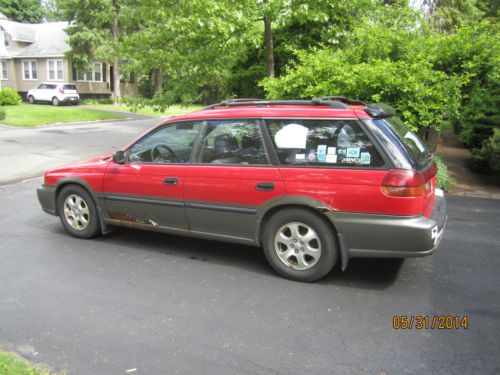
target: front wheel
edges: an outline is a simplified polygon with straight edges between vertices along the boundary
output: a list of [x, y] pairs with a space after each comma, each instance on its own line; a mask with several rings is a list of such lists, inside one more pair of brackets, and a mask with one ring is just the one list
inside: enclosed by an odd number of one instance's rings
[[59, 216], [62, 224], [69, 233], [75, 237], [85, 239], [93, 237], [99, 233], [100, 229], [99, 219], [96, 206], [90, 194], [82, 187], [75, 185], [67, 185], [60, 193], [57, 200], [57, 207]]
[[57, 97], [53, 97], [52, 99], [52, 103], [54, 106], [58, 106], [60, 103], [59, 99]]
[[30, 104], [34, 104], [35, 103], [35, 99], [33, 95], [29, 95], [31, 96], [28, 96], [28, 101]]
[[303, 209], [286, 209], [273, 215], [266, 224], [263, 234], [263, 246], [266, 259], [275, 271], [285, 277], [296, 281], [313, 282], [327, 275], [333, 268], [338, 258], [338, 252], [334, 232], [325, 219], [314, 213]]

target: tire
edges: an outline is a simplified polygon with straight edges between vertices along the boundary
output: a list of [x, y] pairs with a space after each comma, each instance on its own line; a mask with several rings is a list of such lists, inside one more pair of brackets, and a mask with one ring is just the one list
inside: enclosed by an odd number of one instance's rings
[[276, 212], [266, 223], [263, 233], [263, 246], [265, 255], [268, 262], [275, 271], [283, 277], [302, 282], [313, 282], [327, 275], [334, 267], [338, 258], [338, 249], [334, 231], [324, 218], [310, 211], [296, 208]]
[[62, 224], [67, 231], [73, 236], [79, 238], [86, 239], [94, 237], [100, 233], [100, 226], [98, 214], [96, 206], [90, 194], [83, 187], [76, 185], [68, 185], [62, 189], [57, 199], [57, 209]]
[[73, 104], [71, 105], [75, 106], [79, 105], [79, 101], [76, 101], [71, 103]]
[[35, 99], [31, 94], [28, 98], [28, 102], [31, 104], [34, 104], [35, 103]]
[[53, 97], [52, 99], [52, 103], [54, 106], [58, 106], [60, 103], [59, 99], [57, 97]]

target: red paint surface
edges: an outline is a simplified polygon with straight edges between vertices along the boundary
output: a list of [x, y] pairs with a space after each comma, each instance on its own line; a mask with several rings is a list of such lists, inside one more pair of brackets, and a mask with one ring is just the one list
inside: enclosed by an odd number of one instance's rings
[[[335, 210], [349, 212], [396, 215], [414, 215], [423, 214], [429, 218], [434, 202], [434, 193], [436, 181], [435, 170], [430, 168], [422, 174], [425, 182], [429, 181], [429, 188], [424, 195], [417, 197], [388, 197], [381, 190], [381, 183], [388, 171], [326, 168], [287, 168], [275, 166], [266, 167], [248, 166], [192, 165], [148, 165], [128, 164], [120, 165], [102, 157], [49, 171], [45, 174], [45, 183], [53, 187], [59, 179], [67, 177], [77, 177], [86, 181], [94, 191], [99, 192], [179, 199], [195, 201], [234, 204], [250, 206], [260, 206], [271, 199], [284, 195], [304, 196], [318, 200]], [[271, 106], [267, 108], [255, 107], [237, 107], [202, 110], [167, 120], [166, 122], [173, 122], [181, 120], [201, 120], [209, 118], [262, 118], [277, 117], [288, 118], [292, 117], [307, 118], [370, 118], [368, 114], [357, 107], [347, 110], [335, 110], [327, 107], [295, 106]], [[272, 182], [276, 185], [274, 191], [259, 191], [254, 188], [258, 182]], [[168, 177], [178, 178], [179, 182], [176, 186], [163, 185], [163, 180]]]

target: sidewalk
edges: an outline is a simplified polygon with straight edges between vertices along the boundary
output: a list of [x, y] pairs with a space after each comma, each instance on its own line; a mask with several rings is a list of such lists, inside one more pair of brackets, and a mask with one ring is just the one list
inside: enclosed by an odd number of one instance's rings
[[463, 196], [500, 199], [500, 182], [497, 176], [476, 173], [471, 170], [470, 165], [471, 154], [469, 150], [462, 145], [455, 134], [450, 130], [443, 130], [441, 135], [442, 141], [439, 145], [437, 152], [444, 160], [448, 168], [450, 175], [455, 182], [451, 190], [451, 194], [456, 195]]

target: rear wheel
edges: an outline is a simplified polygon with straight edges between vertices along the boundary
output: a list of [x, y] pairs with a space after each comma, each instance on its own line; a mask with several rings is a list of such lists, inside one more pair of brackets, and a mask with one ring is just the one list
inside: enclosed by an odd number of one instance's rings
[[61, 222], [67, 231], [72, 235], [78, 238], [90, 238], [96, 236], [100, 230], [99, 219], [96, 206], [90, 194], [82, 187], [75, 185], [67, 185], [60, 193], [57, 200], [57, 206], [58, 212]]
[[59, 99], [57, 97], [53, 97], [52, 99], [52, 103], [54, 106], [58, 106], [60, 103]]
[[28, 97], [28, 101], [30, 104], [34, 104], [35, 102], [35, 98], [31, 95], [29, 96]]
[[338, 252], [333, 230], [329, 224], [320, 216], [307, 210], [294, 208], [281, 211], [273, 215], [266, 224], [263, 234], [263, 246], [266, 258], [275, 271], [284, 277], [298, 281], [309, 282], [315, 281], [327, 275], [333, 268], [338, 258]]

